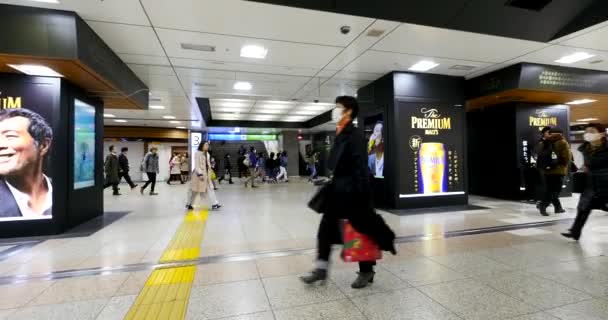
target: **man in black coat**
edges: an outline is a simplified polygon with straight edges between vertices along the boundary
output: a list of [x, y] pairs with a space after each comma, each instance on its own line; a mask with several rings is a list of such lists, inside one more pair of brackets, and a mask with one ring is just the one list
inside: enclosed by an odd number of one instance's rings
[[[300, 278], [306, 283], [312, 283], [326, 279], [332, 244], [342, 244], [342, 235], [340, 223], [341, 218], [349, 220], [355, 230], [368, 236], [376, 242], [381, 250], [389, 251], [396, 255], [394, 244], [395, 234], [375, 211], [373, 205], [367, 163], [366, 143], [363, 134], [355, 128], [352, 122], [356, 117], [359, 109], [357, 101], [354, 97], [343, 96], [336, 99], [336, 107], [332, 113], [332, 120], [337, 123], [337, 136], [328, 160], [328, 167], [333, 173], [332, 183], [322, 188], [323, 205], [320, 210], [323, 215], [318, 231], [317, 260], [317, 267], [310, 275]], [[351, 286], [356, 289], [363, 288], [373, 281], [375, 261], [359, 262], [360, 271], [358, 278]]]
[[136, 188], [138, 185], [134, 183], [133, 182], [129, 174], [130, 169], [129, 162], [127, 155], [128, 153], [128, 149], [127, 147], [123, 147], [122, 149], [121, 147], [121, 153], [118, 158], [119, 164], [119, 182], [124, 178], [131, 188], [132, 189]]

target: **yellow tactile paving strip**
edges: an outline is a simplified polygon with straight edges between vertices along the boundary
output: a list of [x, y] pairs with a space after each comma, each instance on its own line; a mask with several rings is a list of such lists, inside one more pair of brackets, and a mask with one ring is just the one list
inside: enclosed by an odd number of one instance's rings
[[[141, 319], [150, 320], [174, 319], [178, 320], [185, 318], [188, 303], [196, 268], [194, 265], [169, 268], [160, 268], [153, 271], [125, 318], [127, 320], [137, 320]], [[208, 210], [194, 212], [190, 210], [187, 214], [161, 258], [160, 263], [192, 260], [199, 257], [201, 244], [206, 221], [208, 216]]]

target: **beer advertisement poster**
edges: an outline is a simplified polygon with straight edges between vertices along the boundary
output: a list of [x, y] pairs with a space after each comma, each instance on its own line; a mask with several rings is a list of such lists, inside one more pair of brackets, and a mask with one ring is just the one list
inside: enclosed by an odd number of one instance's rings
[[400, 159], [402, 176], [400, 180], [400, 198], [427, 196], [434, 196], [460, 194], [464, 194], [464, 116], [463, 107], [444, 104], [425, 104], [406, 102], [400, 102], [398, 111], [400, 123], [406, 138], [402, 143]]
[[0, 78], [0, 200], [0, 222], [5, 221], [47, 219], [52, 219], [53, 199], [53, 175], [51, 161], [54, 143], [53, 124], [54, 101], [58, 101], [59, 87], [59, 79], [51, 78], [37, 78], [33, 77], [27, 80], [17, 80], [11, 77]]

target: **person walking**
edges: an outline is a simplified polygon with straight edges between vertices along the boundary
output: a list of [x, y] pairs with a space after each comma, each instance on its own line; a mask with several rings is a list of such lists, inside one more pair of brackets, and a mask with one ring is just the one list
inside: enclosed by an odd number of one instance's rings
[[280, 156], [279, 161], [279, 173], [276, 180], [280, 181], [284, 179], [286, 181], [284, 182], [289, 182], [286, 168], [288, 164], [288, 160], [287, 151], [283, 151]]
[[591, 124], [586, 127], [584, 137], [585, 143], [579, 147], [579, 151], [583, 154], [584, 160], [584, 170], [587, 176], [587, 181], [585, 189], [580, 196], [577, 211], [577, 215], [571, 229], [567, 232], [561, 234], [565, 237], [578, 241], [580, 237], [585, 224], [592, 210], [600, 209], [608, 212], [608, 142], [606, 136], [606, 129], [603, 125], [595, 124]]
[[229, 184], [233, 184], [231, 172], [232, 168], [231, 159], [230, 153], [226, 153], [224, 157], [224, 172], [220, 178], [219, 178], [218, 182], [220, 185], [222, 181], [225, 180], [226, 176], [228, 176], [228, 178]]
[[181, 157], [180, 162], [181, 183], [181, 184], [185, 184], [189, 179], [189, 159], [187, 153], [183, 153]]
[[145, 156], [141, 165], [142, 172], [145, 172], [149, 180], [141, 187], [140, 192], [143, 195], [146, 188], [151, 185], [150, 195], [159, 195], [155, 191], [156, 181], [157, 175], [159, 172], [159, 163], [158, 148], [154, 146], [150, 148], [150, 150]]
[[245, 181], [244, 186], [247, 187], [250, 181], [252, 189], [253, 188], [257, 188], [257, 186], [255, 186], [255, 181], [257, 174], [257, 167], [258, 163], [256, 151], [254, 147], [250, 147], [250, 151], [249, 153], [245, 155], [245, 159], [243, 161], [244, 166], [248, 169], [248, 174]]
[[308, 167], [310, 174], [308, 182], [309, 181], [310, 182], [314, 181], [317, 177], [317, 168], [318, 156], [317, 152], [313, 151], [311, 151], [311, 153], [308, 159]]
[[119, 160], [117, 155], [115, 151], [115, 148], [112, 144], [109, 148], [110, 153], [106, 157], [104, 164], [105, 174], [105, 178], [104, 189], [108, 188], [108, 187], [112, 186], [113, 191], [113, 195], [117, 196], [120, 195], [118, 187], [119, 181]]
[[563, 187], [564, 179], [568, 174], [569, 166], [572, 160], [569, 144], [564, 137], [562, 131], [556, 128], [546, 127], [541, 130], [542, 138], [538, 145], [536, 150], [537, 156], [537, 167], [542, 174], [543, 186], [541, 200], [538, 204], [537, 207], [541, 215], [548, 216], [547, 209], [552, 203], [556, 214], [565, 212], [560, 201], [559, 197]]
[[187, 210], [193, 210], [193, 205], [197, 197], [200, 196], [201, 198], [208, 197], [209, 201], [212, 205], [210, 210], [219, 210], [221, 206], [215, 195], [215, 194], [211, 180], [211, 171], [210, 156], [208, 152], [209, 148], [209, 142], [201, 143], [195, 156], [195, 163], [193, 171], [193, 175], [191, 184], [190, 197], [186, 206]]
[[180, 175], [181, 177], [181, 166], [180, 168], [181, 160], [179, 154], [175, 152], [170, 162], [170, 176], [168, 180], [167, 179], [167, 184], [171, 184], [170, 182], [175, 180], [179, 181], [181, 180]]
[[218, 190], [217, 173], [217, 162], [211, 151], [208, 151], [209, 159], [210, 157], [211, 173], [211, 179], [212, 185], [214, 190]]
[[136, 188], [138, 185], [134, 183], [133, 182], [129, 174], [130, 169], [128, 157], [128, 148], [124, 146], [121, 150], [121, 154], [118, 156], [119, 168], [119, 183], [124, 178], [125, 180], [129, 185], [132, 190]]
[[[299, 278], [305, 283], [310, 284], [327, 279], [332, 244], [342, 244], [341, 231], [340, 227], [342, 219], [347, 219], [356, 231], [368, 236], [376, 242], [380, 249], [396, 254], [394, 244], [395, 234], [373, 208], [367, 164], [366, 142], [363, 135], [352, 123], [358, 114], [359, 108], [357, 101], [354, 97], [346, 96], [336, 98], [336, 107], [332, 112], [332, 118], [337, 124], [337, 136], [330, 153], [328, 164], [329, 168], [333, 173], [333, 180], [321, 189], [324, 204], [317, 211], [323, 214], [319, 227], [317, 237], [317, 256], [316, 267], [309, 275]], [[375, 261], [359, 262], [359, 271], [357, 279], [352, 283], [351, 287], [357, 289], [363, 288], [373, 282]]]

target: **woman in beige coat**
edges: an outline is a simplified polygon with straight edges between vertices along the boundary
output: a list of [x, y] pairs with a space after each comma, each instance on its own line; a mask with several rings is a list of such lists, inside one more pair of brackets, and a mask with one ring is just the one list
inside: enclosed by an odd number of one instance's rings
[[201, 198], [208, 196], [212, 205], [211, 210], [218, 210], [221, 206], [216, 198], [211, 179], [211, 172], [210, 157], [208, 152], [209, 148], [209, 142], [201, 143], [195, 156], [195, 164], [193, 171], [191, 185], [191, 195], [186, 208], [192, 211], [194, 202], [199, 194]]

